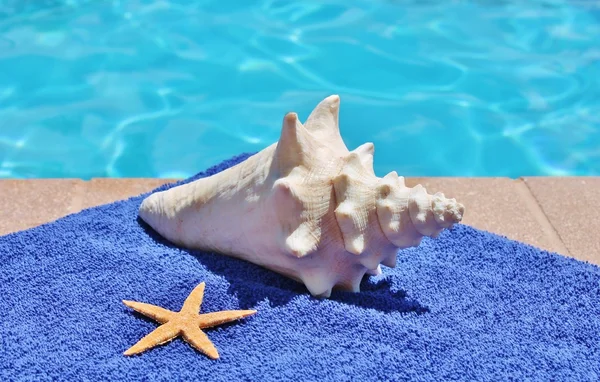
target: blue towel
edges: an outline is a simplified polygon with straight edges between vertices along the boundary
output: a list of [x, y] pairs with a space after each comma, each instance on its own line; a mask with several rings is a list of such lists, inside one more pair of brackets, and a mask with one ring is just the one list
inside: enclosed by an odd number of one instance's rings
[[[568, 258], [460, 224], [433, 240], [425, 239], [420, 247], [399, 251], [397, 269], [383, 268], [383, 275], [364, 278], [361, 293], [335, 292], [330, 300], [313, 299], [302, 285], [256, 265], [217, 254], [178, 249], [159, 237], [137, 218], [137, 209], [145, 195], [89, 209], [42, 226], [0, 237], [0, 380], [128, 380], [270, 381], [291, 380], [307, 381], [494, 380], [600, 380], [600, 269], [596, 266]], [[220, 353], [221, 359], [212, 361], [179, 338], [134, 357], [125, 357], [123, 352], [159, 325], [122, 305], [123, 299], [150, 303], [177, 311], [196, 284], [207, 283], [201, 313], [232, 309], [257, 309], [257, 315], [205, 331]], [[183, 182], [218, 172], [248, 157], [241, 155]]]

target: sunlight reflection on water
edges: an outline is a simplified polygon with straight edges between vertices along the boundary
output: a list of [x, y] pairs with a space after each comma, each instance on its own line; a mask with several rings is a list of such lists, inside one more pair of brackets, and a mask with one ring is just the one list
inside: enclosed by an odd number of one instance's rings
[[343, 138], [351, 150], [367, 140], [376, 143], [375, 170], [379, 176], [393, 170], [407, 176], [600, 175], [600, 5], [591, 1], [405, 1], [313, 1], [293, 3], [273, 0], [257, 2], [179, 1], [53, 1], [27, 2], [12, 0], [0, 4], [0, 177], [162, 177], [191, 175], [241, 152], [257, 152], [278, 139], [283, 114], [297, 110], [302, 120], [325, 95], [340, 94], [342, 101], [340, 120]]

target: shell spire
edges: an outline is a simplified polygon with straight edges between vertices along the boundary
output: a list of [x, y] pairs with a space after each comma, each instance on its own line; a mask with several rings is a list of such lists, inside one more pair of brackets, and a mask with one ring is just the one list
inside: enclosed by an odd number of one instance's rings
[[394, 171], [384, 177], [379, 188], [380, 192], [377, 206], [379, 222], [386, 237], [395, 245], [400, 248], [418, 246], [423, 236], [437, 237], [442, 230], [450, 227], [454, 224], [460, 222], [464, 213], [464, 206], [453, 199], [446, 199], [442, 193], [431, 195], [427, 194], [426, 189], [420, 185], [410, 188], [406, 187], [403, 177], [399, 177]]
[[404, 178], [393, 171], [382, 178], [376, 176], [373, 169], [374, 144], [366, 143], [349, 152], [343, 141], [339, 129], [340, 96], [332, 95], [320, 101], [303, 125], [294, 112], [284, 115], [279, 141], [235, 166], [216, 174], [148, 196], [142, 203], [139, 210], [140, 217], [163, 237], [182, 247], [212, 251], [246, 260], [302, 282], [313, 296], [330, 297], [333, 288], [358, 292], [363, 276], [383, 273], [381, 266], [395, 267], [398, 249], [419, 245], [424, 236], [436, 237], [442, 231], [461, 221], [465, 206], [439, 193], [431, 195], [420, 185], [410, 188], [405, 185]]

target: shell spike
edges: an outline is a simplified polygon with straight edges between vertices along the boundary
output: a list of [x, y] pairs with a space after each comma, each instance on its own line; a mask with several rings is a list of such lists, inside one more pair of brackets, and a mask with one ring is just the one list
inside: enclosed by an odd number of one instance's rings
[[395, 254], [394, 256], [390, 256], [382, 261], [382, 265], [392, 268], [395, 268], [397, 263], [397, 257]]
[[384, 257], [381, 263], [383, 265], [391, 268], [395, 268], [397, 263], [397, 260], [398, 248], [395, 247], [388, 252], [389, 253], [384, 254]]
[[464, 211], [464, 206], [456, 201], [454, 198], [450, 199], [445, 198], [444, 194], [439, 192], [431, 196], [432, 204], [432, 208], [435, 220], [441, 229], [448, 228], [454, 224], [462, 220], [462, 218]]
[[368, 142], [358, 147], [350, 153], [357, 154], [364, 169], [368, 171], [372, 175], [376, 175], [373, 168], [374, 152], [374, 147], [373, 143]]
[[340, 135], [339, 126], [339, 117], [340, 99], [338, 95], [331, 95], [320, 102], [311, 113], [305, 122], [304, 126], [308, 132], [318, 140], [322, 142], [326, 142], [330, 148], [339, 153], [347, 153], [348, 150]]
[[301, 275], [301, 279], [305, 286], [308, 290], [311, 295], [318, 298], [330, 298], [335, 281], [329, 280], [323, 272], [318, 270], [307, 270]]
[[411, 219], [414, 226], [421, 235], [426, 236], [430, 236], [436, 233], [439, 228], [435, 221], [435, 217], [432, 208], [432, 202], [430, 196], [422, 185], [418, 184], [411, 190], [409, 202], [409, 210]]
[[307, 137], [304, 128], [300, 122], [296, 113], [287, 113], [284, 118], [280, 138], [277, 144], [274, 161], [283, 176], [287, 175], [293, 168], [306, 162], [306, 147], [308, 146], [306, 141]]
[[399, 181], [399, 177], [396, 171], [391, 171], [391, 172], [387, 174], [382, 178], [384, 179], [393, 181], [397, 183]]
[[368, 245], [366, 237], [369, 229], [376, 220], [375, 188], [378, 183], [378, 179], [364, 168], [358, 152], [350, 152], [344, 159], [344, 164], [339, 175], [333, 178], [333, 185], [338, 206], [335, 210], [335, 216], [343, 238], [345, 248], [348, 252], [358, 255], [362, 253]]
[[318, 242], [316, 238], [312, 236], [312, 232], [309, 222], [303, 223], [285, 238], [284, 245], [285, 251], [291, 255], [297, 257], [303, 257], [316, 251]]
[[360, 285], [364, 277], [368, 270], [363, 267], [358, 268], [356, 267], [351, 271], [342, 277], [338, 283], [337, 287], [342, 290], [351, 292], [356, 293], [360, 292]]
[[404, 188], [406, 187], [405, 182], [405, 177], [401, 176], [399, 176], [397, 182], [400, 187]]
[[336, 132], [339, 132], [339, 115], [340, 99], [338, 95], [331, 95], [320, 102], [310, 114], [305, 123], [308, 130], [312, 133]]
[[341, 203], [335, 211], [336, 219], [343, 236], [345, 249], [352, 254], [359, 255], [364, 251], [365, 243], [363, 232], [366, 227], [367, 222], [365, 217], [358, 213], [350, 201]]
[[367, 228], [368, 222], [367, 212], [362, 209], [354, 203], [352, 195], [355, 191], [354, 188], [356, 184], [351, 176], [344, 172], [333, 179], [333, 184], [338, 205], [334, 212], [339, 227], [342, 233], [345, 249], [349, 252], [356, 255], [360, 255], [363, 251], [365, 247], [365, 241], [364, 234]]
[[362, 256], [361, 257], [360, 262], [366, 269], [367, 267], [367, 273], [376, 271], [379, 266], [380, 260], [380, 256], [374, 253], [369, 253]]
[[280, 243], [286, 253], [295, 257], [303, 257], [316, 251], [320, 237], [316, 232], [311, 222], [302, 219], [302, 212], [305, 208], [301, 196], [293, 189], [293, 177], [287, 177], [278, 180], [274, 183], [272, 193], [275, 205], [282, 211], [287, 211], [287, 214], [281, 213], [277, 216], [281, 227]]
[[379, 265], [373, 270], [368, 270], [367, 273], [368, 274], [372, 276], [378, 276], [382, 274], [382, 270], [380, 265]]

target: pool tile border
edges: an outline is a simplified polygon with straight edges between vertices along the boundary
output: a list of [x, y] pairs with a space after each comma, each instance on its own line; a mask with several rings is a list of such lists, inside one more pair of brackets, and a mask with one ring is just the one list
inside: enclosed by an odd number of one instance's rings
[[[594, 202], [600, 198], [600, 177], [525, 177], [517, 179], [501, 178], [407, 178], [406, 182], [409, 187], [421, 182], [430, 193], [440, 191], [461, 201], [467, 208], [463, 223], [544, 249], [600, 265], [600, 236], [596, 231], [600, 224], [600, 216], [594, 207]], [[131, 178], [120, 179], [108, 178], [95, 178], [89, 181], [77, 179], [34, 179], [30, 180], [0, 179], [0, 235], [30, 228], [88, 208], [141, 194], [177, 179]]]
[[570, 255], [582, 260], [600, 264], [600, 236], [598, 232], [600, 228], [600, 214], [598, 204], [600, 197], [600, 177], [574, 177], [564, 178], [542, 177], [527, 177], [522, 179], [542, 210], [549, 223], [553, 228], [559, 240], [564, 244]]

